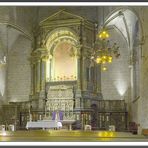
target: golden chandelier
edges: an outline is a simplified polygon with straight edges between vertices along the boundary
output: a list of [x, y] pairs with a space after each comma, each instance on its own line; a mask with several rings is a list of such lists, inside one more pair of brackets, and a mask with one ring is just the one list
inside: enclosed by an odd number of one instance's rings
[[110, 42], [108, 39], [110, 35], [109, 34], [107, 31], [108, 30], [104, 28], [97, 34], [97, 38], [94, 48], [94, 53], [92, 57], [95, 61], [97, 64], [101, 64], [101, 67], [103, 71], [106, 71], [107, 69], [107, 65], [108, 63], [112, 63], [113, 58], [118, 58], [120, 56], [119, 49], [119, 48], [115, 42], [111, 47]]

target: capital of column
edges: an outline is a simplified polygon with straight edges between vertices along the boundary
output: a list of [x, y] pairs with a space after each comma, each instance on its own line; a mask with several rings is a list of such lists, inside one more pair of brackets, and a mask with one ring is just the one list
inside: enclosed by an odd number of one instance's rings
[[76, 46], [77, 51], [76, 55], [79, 60], [81, 57], [81, 50], [82, 46], [83, 45], [79, 44]]
[[39, 56], [33, 56], [29, 59], [30, 61], [30, 65], [36, 64], [41, 61], [41, 57]]
[[38, 48], [31, 53], [31, 59], [33, 60], [44, 59], [42, 58], [47, 59], [49, 55], [47, 48], [46, 50], [46, 47], [40, 47], [42, 48]]
[[48, 56], [42, 56], [41, 59], [42, 61], [46, 62], [48, 58]]

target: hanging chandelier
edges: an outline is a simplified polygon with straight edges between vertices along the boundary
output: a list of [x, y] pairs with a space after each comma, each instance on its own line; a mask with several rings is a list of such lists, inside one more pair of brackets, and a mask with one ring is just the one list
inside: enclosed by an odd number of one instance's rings
[[108, 70], [107, 69], [107, 64], [113, 63], [112, 62], [114, 58], [118, 58], [120, 55], [119, 50], [119, 46], [117, 46], [117, 43], [114, 43], [112, 46], [109, 40], [110, 35], [107, 30], [107, 28], [103, 27], [97, 35], [97, 37], [94, 47], [94, 53], [92, 57], [95, 61], [97, 64], [101, 64], [101, 69], [104, 71]]
[[93, 53], [92, 58], [96, 63], [101, 65], [101, 69], [104, 71], [108, 70], [107, 69], [107, 64], [113, 63], [112, 62], [114, 58], [118, 58], [120, 55], [119, 50], [119, 46], [117, 46], [117, 43], [114, 43], [112, 46], [109, 40], [110, 35], [108, 31], [108, 27], [107, 29], [104, 19], [105, 18], [104, 15], [104, 7], [102, 7], [102, 13], [103, 15], [102, 20], [103, 18], [102, 22], [102, 24], [103, 22], [102, 27], [97, 35], [95, 43], [93, 49]]

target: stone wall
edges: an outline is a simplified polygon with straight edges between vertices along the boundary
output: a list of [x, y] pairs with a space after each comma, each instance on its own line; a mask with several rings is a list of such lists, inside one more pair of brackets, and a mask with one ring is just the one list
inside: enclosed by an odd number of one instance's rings
[[31, 51], [31, 42], [23, 36], [21, 35], [20, 34], [14, 43], [8, 56], [8, 71], [7, 90], [7, 95], [8, 101], [13, 101], [11, 102], [20, 101], [28, 101], [29, 99], [30, 90], [31, 80], [31, 69], [29, 59]]
[[33, 27], [36, 25], [37, 15], [38, 17], [37, 12], [37, 7], [33, 7], [29, 6], [31, 7], [13, 7], [13, 23], [14, 23], [21, 28], [22, 28], [25, 33], [31, 36], [32, 35]]
[[51, 6], [47, 7], [39, 7], [38, 10], [38, 22], [39, 22], [45, 19], [51, 15], [59, 11], [59, 10], [63, 10], [63, 9], [69, 12], [83, 17], [89, 20], [97, 22], [98, 21], [97, 17], [98, 19], [97, 7], [93, 6], [94, 7], [78, 6], [73, 7], [71, 6], [68, 7], [64, 6], [59, 6], [53, 7], [55, 6], [50, 7]]
[[112, 46], [115, 41], [120, 47], [120, 52], [121, 56], [118, 59], [114, 58], [113, 57], [113, 62], [109, 64], [107, 64], [107, 71], [102, 71], [101, 74], [101, 87], [103, 98], [103, 99], [108, 100], [120, 100], [125, 99], [127, 103], [129, 96], [130, 78], [130, 73], [128, 65], [129, 65], [129, 60], [128, 62], [129, 57], [129, 53], [127, 44], [125, 40], [122, 36], [122, 35], [118, 33], [115, 31], [111, 30], [110, 33], [111, 38], [110, 39]]
[[1, 6], [0, 9], [0, 25], [4, 24], [2, 23], [7, 23], [11, 24], [16, 25], [21, 29], [28, 34], [30, 34], [32, 32], [32, 28], [35, 23], [37, 15], [36, 14], [35, 16], [37, 7], [23, 7], [17, 6], [19, 7], [15, 6]]
[[[133, 116], [133, 120], [134, 120], [138, 123], [139, 123], [141, 128], [148, 128], [148, 118], [147, 114], [148, 110], [148, 93], [147, 88], [148, 90], [148, 76], [147, 78], [148, 70], [148, 38], [148, 30], [147, 26], [148, 22], [147, 15], [148, 11], [148, 7], [143, 7], [145, 8], [140, 7], [138, 10], [138, 14], [139, 14], [142, 25], [143, 30], [144, 40], [144, 44], [142, 45], [142, 49], [141, 66], [140, 74], [141, 76], [141, 81], [139, 85], [140, 85], [140, 97], [136, 102], [132, 104], [133, 108], [133, 113], [132, 111]], [[137, 112], [137, 116], [136, 114]]]
[[[0, 8], [0, 43], [1, 57], [5, 55], [6, 55], [7, 59], [7, 63], [5, 67], [6, 68], [1, 68], [0, 73], [0, 79], [2, 79], [1, 84], [1, 90], [3, 94], [0, 95], [0, 100], [2, 103], [6, 103], [10, 101], [24, 101], [29, 99], [30, 87], [30, 67], [28, 59], [29, 55], [30, 57], [31, 46], [31, 42], [29, 39], [32, 38], [32, 30], [33, 26], [35, 23], [37, 15], [34, 15], [36, 11], [36, 8], [32, 7], [26, 7], [6, 6], [8, 7], [3, 6], [1, 7]], [[24, 37], [28, 35], [28, 39], [26, 38]], [[24, 36], [21, 35], [26, 35]]]

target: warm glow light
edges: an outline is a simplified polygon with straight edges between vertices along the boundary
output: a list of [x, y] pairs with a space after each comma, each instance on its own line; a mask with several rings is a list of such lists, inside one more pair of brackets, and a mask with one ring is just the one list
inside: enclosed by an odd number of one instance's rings
[[104, 136], [107, 137], [108, 135], [108, 133], [106, 132], [104, 132]]
[[104, 64], [108, 62], [108, 63], [112, 63], [112, 56], [104, 55], [102, 56], [100, 56], [96, 58], [96, 63], [101, 64], [101, 63]]
[[102, 70], [105, 71], [107, 70], [107, 67], [103, 67]]
[[3, 131], [2, 134], [2, 136], [6, 136], [7, 135], [5, 131]]
[[101, 58], [106, 59], [107, 59], [107, 56], [104, 56]]
[[111, 60], [112, 60], [112, 56], [109, 56], [108, 59]]
[[96, 61], [97, 63], [101, 63], [102, 59], [99, 57], [97, 57]]
[[100, 33], [99, 38], [102, 38], [102, 35]]
[[[97, 37], [100, 38], [96, 40], [95, 52], [92, 54], [94, 54], [93, 57], [98, 57], [95, 59], [96, 63], [106, 65], [108, 63], [112, 63], [113, 57], [118, 58], [120, 56], [119, 49], [119, 48], [115, 42], [112, 47], [111, 45], [110, 47], [110, 43], [108, 39], [110, 35], [109, 34], [106, 28], [104, 28], [98, 33]], [[108, 69], [106, 67], [102, 67], [102, 70], [105, 71]]]
[[106, 31], [104, 30], [100, 32], [98, 36], [99, 36], [100, 39], [104, 39], [109, 38], [109, 33]]
[[110, 137], [113, 137], [113, 132], [110, 132]]
[[104, 60], [101, 62], [104, 64], [107, 62]]
[[100, 131], [98, 134], [99, 137], [101, 138], [105, 137], [103, 138], [116, 137], [115, 132], [111, 131]]
[[5, 65], [1, 67], [0, 68], [0, 95], [3, 96], [4, 96], [5, 91], [6, 79], [5, 80], [6, 74], [6, 65]]
[[97, 57], [96, 59], [96, 63], [101, 64], [101, 63], [104, 64], [107, 62], [110, 63], [112, 63], [112, 56], [104, 55], [101, 57]]
[[119, 75], [116, 77], [117, 79], [116, 83], [115, 81], [114, 84], [117, 90], [120, 95], [120, 96], [124, 96], [127, 90], [128, 85], [127, 84], [127, 83], [123, 77], [120, 75], [122, 74]]
[[109, 34], [106, 34], [107, 39], [109, 36]]
[[99, 132], [98, 136], [101, 137], [102, 137], [102, 132]]
[[107, 61], [110, 63], [113, 61], [110, 59]]

